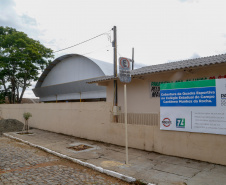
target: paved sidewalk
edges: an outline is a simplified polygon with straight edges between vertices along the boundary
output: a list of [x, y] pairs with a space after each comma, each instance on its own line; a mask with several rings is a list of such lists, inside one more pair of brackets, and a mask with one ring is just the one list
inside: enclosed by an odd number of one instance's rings
[[0, 185], [6, 185], [4, 184], [15, 185], [24, 185], [37, 184], [44, 185], [42, 184], [57, 185], [79, 185], [84, 184], [107, 185], [129, 185], [129, 183], [124, 182], [120, 180], [116, 179], [82, 166], [60, 158], [36, 148], [32, 147], [21, 142], [18, 142], [9, 138], [4, 137], [0, 137]]
[[[218, 165], [199, 161], [188, 159], [175, 157], [134, 149], [129, 149], [129, 165], [125, 165], [125, 151], [124, 147], [98, 142], [78, 138], [46, 131], [36, 129], [32, 129], [33, 135], [21, 135], [14, 133], [6, 133], [9, 135], [21, 139], [30, 143], [44, 147], [48, 149], [68, 156], [99, 167], [117, 172], [125, 175], [130, 176], [148, 183], [152, 183], [160, 185], [186, 185], [219, 185], [226, 184], [226, 166]], [[77, 151], [68, 148], [68, 147], [82, 145], [86, 145], [92, 147], [85, 150]]]

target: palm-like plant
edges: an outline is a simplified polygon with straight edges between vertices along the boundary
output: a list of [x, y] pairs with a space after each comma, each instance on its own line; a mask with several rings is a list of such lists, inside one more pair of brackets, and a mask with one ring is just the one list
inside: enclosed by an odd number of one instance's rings
[[29, 131], [28, 133], [29, 130], [28, 121], [31, 116], [32, 118], [32, 114], [29, 112], [25, 112], [23, 115], [23, 116], [25, 120], [25, 133], [27, 133], [28, 135]]

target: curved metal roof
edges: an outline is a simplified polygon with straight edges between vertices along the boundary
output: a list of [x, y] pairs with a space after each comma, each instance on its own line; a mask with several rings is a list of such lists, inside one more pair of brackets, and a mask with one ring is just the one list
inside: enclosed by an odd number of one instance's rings
[[76, 54], [68, 54], [61, 56], [57, 58], [52, 62], [49, 65], [43, 72], [39, 78], [38, 82], [36, 84], [35, 88], [37, 88], [41, 87], [41, 86], [49, 72], [59, 63], [64, 60], [71, 57], [78, 56], [86, 58], [90, 60], [98, 66], [105, 75], [113, 75], [113, 64], [112, 64], [102, 61], [95, 59], [89, 58], [82, 55]]

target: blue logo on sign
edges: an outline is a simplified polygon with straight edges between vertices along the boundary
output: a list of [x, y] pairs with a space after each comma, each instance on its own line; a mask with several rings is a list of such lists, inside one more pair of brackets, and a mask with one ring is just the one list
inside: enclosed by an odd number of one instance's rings
[[179, 128], [185, 128], [185, 118], [177, 118], [176, 121], [176, 127]]

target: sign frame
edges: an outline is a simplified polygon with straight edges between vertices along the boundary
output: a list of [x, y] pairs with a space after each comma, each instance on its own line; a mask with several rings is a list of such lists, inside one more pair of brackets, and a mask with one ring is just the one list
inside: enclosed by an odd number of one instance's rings
[[131, 81], [131, 67], [130, 62], [132, 62], [132, 60], [128, 58], [122, 57], [120, 57], [119, 60], [119, 78], [121, 82], [126, 83], [130, 83]]

